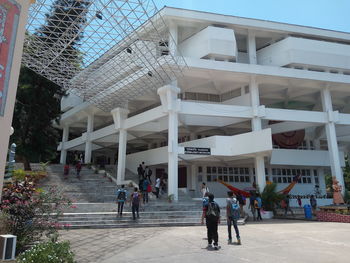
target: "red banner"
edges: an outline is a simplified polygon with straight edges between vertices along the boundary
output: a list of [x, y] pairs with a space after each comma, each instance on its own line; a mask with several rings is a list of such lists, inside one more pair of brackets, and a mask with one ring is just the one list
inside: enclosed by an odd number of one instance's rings
[[7, 92], [9, 87], [9, 82], [11, 67], [12, 63], [17, 31], [18, 24], [21, 7], [15, 0], [0, 0], [0, 116], [3, 116], [4, 114]]

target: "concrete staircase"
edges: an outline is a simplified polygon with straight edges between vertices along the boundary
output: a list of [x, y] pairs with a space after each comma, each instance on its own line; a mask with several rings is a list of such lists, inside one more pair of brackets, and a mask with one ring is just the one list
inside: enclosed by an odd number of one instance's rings
[[[106, 177], [102, 174], [97, 174], [92, 170], [83, 167], [81, 174], [81, 179], [76, 178], [74, 169], [73, 168], [67, 181], [63, 179], [63, 165], [52, 165], [48, 167], [49, 177], [43, 184], [43, 188], [53, 185], [58, 185], [64, 192], [68, 196], [74, 200], [73, 207], [66, 210], [59, 222], [74, 229], [83, 228], [111, 228], [134, 227], [177, 226], [184, 226], [199, 225], [202, 211], [202, 201], [195, 201], [182, 191], [179, 191], [179, 201], [169, 203], [167, 199], [167, 193], [158, 200], [151, 192], [149, 202], [141, 207], [139, 219], [133, 221], [131, 210], [129, 203], [124, 206], [123, 217], [117, 216], [117, 206], [115, 202], [116, 198], [115, 193], [117, 186]], [[221, 208], [222, 218], [225, 218], [226, 210]], [[129, 194], [132, 192], [132, 188], [127, 189]], [[238, 223], [244, 224], [244, 219]], [[223, 225], [226, 221], [222, 220]]]

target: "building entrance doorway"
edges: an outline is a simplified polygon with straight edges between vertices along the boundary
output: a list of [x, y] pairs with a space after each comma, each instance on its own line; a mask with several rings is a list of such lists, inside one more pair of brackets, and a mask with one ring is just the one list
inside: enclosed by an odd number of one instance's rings
[[187, 167], [179, 167], [178, 170], [178, 188], [186, 188], [187, 186]]

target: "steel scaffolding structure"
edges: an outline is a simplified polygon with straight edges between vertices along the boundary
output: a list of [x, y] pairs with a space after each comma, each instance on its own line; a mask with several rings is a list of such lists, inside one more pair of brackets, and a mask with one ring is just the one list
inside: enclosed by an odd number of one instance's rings
[[169, 32], [169, 27], [161, 16], [152, 0], [38, 0], [31, 7], [28, 21], [23, 54], [23, 64], [71, 92], [107, 111], [118, 106], [122, 106], [128, 101], [147, 92], [153, 91], [159, 87], [169, 83], [182, 74], [182, 70], [186, 65], [182, 56], [169, 51], [177, 45]]

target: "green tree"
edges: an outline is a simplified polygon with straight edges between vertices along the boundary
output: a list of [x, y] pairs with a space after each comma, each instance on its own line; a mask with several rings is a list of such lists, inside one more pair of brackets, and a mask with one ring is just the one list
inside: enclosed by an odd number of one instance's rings
[[[25, 46], [24, 52], [32, 54], [32, 61], [41, 72], [40, 75], [25, 67], [21, 67], [17, 97], [14, 114], [13, 126], [15, 130], [13, 140], [17, 145], [17, 153], [23, 161], [25, 165], [25, 169], [30, 169], [29, 162], [45, 162], [54, 158], [56, 154], [56, 149], [59, 137], [58, 131], [52, 127], [52, 121], [60, 119], [60, 100], [64, 93], [62, 88], [41, 76], [51, 76], [56, 83], [63, 83], [59, 79], [64, 79], [65, 82], [74, 76], [81, 66], [82, 60], [79, 51], [79, 43], [83, 36], [83, 31], [86, 21], [86, 13], [90, 2], [86, 0], [54, 0], [50, 11], [46, 16], [44, 24], [38, 28], [34, 33], [26, 32], [26, 38], [31, 43]], [[57, 75], [51, 75], [53, 71]]]
[[345, 166], [343, 170], [343, 172], [345, 188], [348, 191], [350, 191], [350, 168], [349, 157], [347, 154], [345, 157]]
[[16, 154], [23, 162], [26, 169], [30, 170], [29, 162], [37, 162], [51, 160], [56, 157], [56, 150], [60, 135], [57, 130], [51, 125], [54, 120], [59, 120], [60, 114], [60, 100], [64, 93], [62, 88], [27, 68], [23, 66], [21, 69], [14, 113], [13, 126], [15, 131], [11, 140], [17, 144]]

